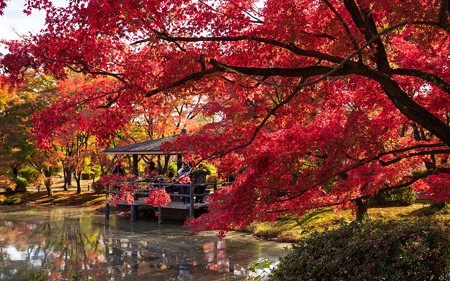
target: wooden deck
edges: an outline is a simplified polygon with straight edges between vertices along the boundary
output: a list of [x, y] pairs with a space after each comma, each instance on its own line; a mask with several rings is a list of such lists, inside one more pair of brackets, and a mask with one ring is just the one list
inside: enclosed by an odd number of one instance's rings
[[[152, 185], [158, 188], [165, 188], [166, 192], [168, 192], [172, 201], [164, 206], [149, 206], [158, 210], [158, 223], [162, 223], [165, 210], [187, 210], [184, 212], [184, 218], [186, 218], [186, 213], [188, 213], [188, 218], [195, 218], [195, 210], [201, 210], [206, 212], [209, 204], [207, 199], [208, 195], [214, 192], [219, 188], [229, 184], [230, 183], [217, 183], [213, 185], [208, 185], [205, 194], [195, 194], [194, 191], [197, 185], [193, 184], [185, 184], [163, 183], [160, 182], [156, 183], [152, 183]], [[148, 206], [144, 201], [153, 190], [141, 190], [133, 192], [134, 200], [133, 204], [123, 201], [118, 203], [117, 205], [121, 205], [130, 206], [131, 212], [131, 221], [136, 221], [138, 218], [138, 214], [139, 206]], [[120, 191], [116, 190], [111, 190], [107, 189], [106, 194], [105, 218], [109, 220], [110, 209], [111, 205], [108, 200], [109, 196], [116, 194]], [[195, 203], [195, 198], [200, 196], [204, 198], [204, 203]], [[183, 187], [190, 191], [189, 194], [182, 194], [180, 191]], [[185, 199], [186, 203], [182, 203], [182, 199]], [[179, 218], [184, 219], [181, 214]]]

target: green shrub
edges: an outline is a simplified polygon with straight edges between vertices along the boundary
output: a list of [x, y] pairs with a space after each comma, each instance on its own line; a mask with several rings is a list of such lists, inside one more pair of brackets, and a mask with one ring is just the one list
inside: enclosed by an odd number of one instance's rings
[[450, 280], [449, 268], [450, 264], [450, 252], [448, 246], [450, 242], [449, 234], [437, 226], [426, 222], [406, 223], [393, 222], [384, 224], [378, 221], [361, 224], [353, 224], [341, 227], [337, 230], [314, 235], [294, 245], [285, 257], [280, 259], [280, 263], [271, 275], [270, 280], [301, 280], [305, 281], [312, 280], [389, 280], [393, 281], [398, 280], [420, 281], [429, 280]]
[[92, 188], [96, 194], [100, 194], [105, 193], [106, 189], [104, 185], [102, 185], [99, 181], [95, 181], [92, 185]]
[[214, 174], [213, 175], [209, 175], [207, 178], [207, 183], [211, 183], [214, 184], [218, 182], [219, 180], [218, 176]]
[[394, 205], [399, 205], [406, 206], [415, 203], [417, 197], [415, 192], [412, 188], [408, 187], [403, 187], [405, 188], [401, 188], [383, 192], [377, 194], [372, 201], [371, 203], [379, 206]]
[[39, 177], [40, 172], [34, 168], [28, 167], [29, 168], [24, 168], [19, 170], [19, 175], [24, 178], [30, 183], [36, 183]]
[[173, 162], [170, 162], [167, 169], [167, 175], [177, 175], [178, 170], [177, 168], [177, 164]]
[[16, 183], [15, 192], [26, 192], [27, 190], [28, 183], [27, 179], [21, 177], [17, 177], [19, 178], [14, 182]]
[[27, 190], [28, 183], [26, 179], [19, 176], [17, 180], [14, 180], [14, 184], [11, 184], [6, 187], [6, 191], [9, 195], [10, 194], [18, 192], [26, 192]]

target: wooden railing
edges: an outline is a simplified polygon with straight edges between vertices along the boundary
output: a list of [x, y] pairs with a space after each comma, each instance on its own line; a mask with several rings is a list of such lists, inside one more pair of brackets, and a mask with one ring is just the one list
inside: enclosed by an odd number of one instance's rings
[[[182, 184], [174, 182], [164, 182], [160, 181], [156, 182], [142, 181], [144, 180], [128, 182], [128, 185], [135, 187], [132, 191], [126, 191], [131, 193], [134, 199], [132, 204], [123, 201], [118, 204], [123, 205], [131, 205], [131, 220], [134, 221], [137, 219], [138, 206], [146, 205], [145, 202], [139, 199], [144, 197], [148, 197], [152, 192], [164, 188], [171, 198], [172, 202], [178, 202], [179, 199], [183, 202], [176, 204], [170, 204], [167, 206], [151, 206], [158, 208], [158, 222], [162, 223], [162, 208], [183, 209], [189, 209], [189, 218], [194, 218], [194, 209], [201, 207], [207, 207], [208, 203], [195, 203], [195, 199], [199, 198], [203, 198], [213, 192], [214, 192], [223, 187], [232, 183], [228, 182], [220, 182], [201, 184], [196, 184], [192, 183]], [[106, 187], [106, 195], [105, 218], [109, 220], [110, 208], [109, 199], [111, 195], [114, 196], [120, 192], [119, 188], [110, 188]], [[205, 187], [205, 193], [195, 193], [196, 187]]]

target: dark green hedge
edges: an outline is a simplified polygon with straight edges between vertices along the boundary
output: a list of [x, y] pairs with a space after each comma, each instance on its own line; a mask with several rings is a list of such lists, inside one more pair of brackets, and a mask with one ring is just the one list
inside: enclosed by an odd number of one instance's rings
[[304, 281], [315, 280], [350, 280], [354, 281], [363, 280], [406, 280], [410, 281], [439, 280], [450, 280], [449, 268], [450, 262], [450, 243], [449, 234], [437, 226], [426, 222], [406, 223], [382, 223], [377, 221], [344, 226], [337, 230], [315, 235], [294, 245], [286, 257], [282, 258], [278, 267], [272, 274], [270, 280], [300, 280]]
[[417, 198], [416, 192], [410, 187], [406, 187], [387, 191], [381, 192], [374, 196], [371, 200], [371, 205], [376, 206], [389, 206], [394, 205], [405, 206], [409, 205], [414, 204]]
[[18, 170], [20, 171], [19, 172], [19, 175], [27, 180], [27, 182], [32, 183], [36, 183], [40, 173], [36, 169], [29, 167]]

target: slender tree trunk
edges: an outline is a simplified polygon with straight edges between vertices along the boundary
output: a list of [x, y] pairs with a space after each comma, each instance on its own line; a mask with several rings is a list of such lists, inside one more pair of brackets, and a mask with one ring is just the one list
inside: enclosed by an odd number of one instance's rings
[[47, 192], [47, 196], [49, 197], [53, 197], [53, 192], [52, 187], [51, 187], [53, 182], [52, 181], [52, 177], [50, 176], [48, 177], [46, 177], [45, 181], [45, 185]]
[[81, 172], [75, 172], [75, 174], [74, 175], [77, 186], [77, 194], [81, 194]]
[[71, 167], [63, 166], [64, 180], [64, 187], [63, 185], [64, 191], [68, 191], [68, 189], [71, 185], [72, 183], [72, 177], [73, 167]]

